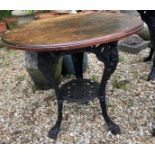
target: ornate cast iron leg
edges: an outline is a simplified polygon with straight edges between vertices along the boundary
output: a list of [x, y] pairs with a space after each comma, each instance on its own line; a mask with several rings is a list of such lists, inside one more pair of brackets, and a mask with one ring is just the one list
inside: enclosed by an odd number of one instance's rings
[[115, 135], [120, 133], [120, 129], [118, 125], [113, 122], [108, 115], [107, 111], [106, 100], [106, 89], [107, 81], [108, 81], [115, 70], [117, 66], [119, 56], [118, 58], [118, 55], [117, 42], [112, 42], [114, 43], [111, 43], [104, 45], [103, 49], [99, 50], [96, 53], [96, 57], [97, 55], [98, 59], [104, 63], [105, 67], [103, 75], [100, 86], [99, 93], [99, 98], [102, 111], [102, 114], [106, 122], [111, 133]]
[[83, 78], [83, 57], [84, 53], [82, 52], [78, 52], [80, 53], [76, 53], [72, 54], [72, 58], [74, 66], [75, 74], [77, 78]]
[[[44, 74], [49, 81], [49, 84], [54, 85], [53, 87], [54, 87], [56, 95], [58, 111], [57, 120], [55, 126], [52, 128], [50, 130], [48, 134], [49, 137], [55, 139], [57, 138], [58, 133], [59, 133], [62, 120], [62, 114], [63, 104], [63, 100], [59, 89], [57, 80], [55, 79], [54, 72], [53, 68], [49, 68], [51, 67], [50, 63], [57, 63], [59, 58], [59, 56], [57, 55], [55, 55], [49, 52], [49, 53], [40, 52], [39, 54], [39, 58], [40, 60], [38, 65], [40, 69]], [[47, 71], [48, 69], [48, 73]]]
[[58, 110], [58, 114], [56, 123], [54, 127], [50, 129], [49, 134], [48, 132], [48, 137], [51, 138], [52, 138], [56, 140], [57, 138], [58, 133], [59, 133], [62, 120], [62, 114], [63, 104], [63, 100], [59, 99], [57, 99]]

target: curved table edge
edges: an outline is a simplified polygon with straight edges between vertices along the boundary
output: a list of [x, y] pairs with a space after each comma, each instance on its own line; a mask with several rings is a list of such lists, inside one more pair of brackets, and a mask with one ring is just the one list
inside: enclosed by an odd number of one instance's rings
[[30, 51], [48, 51], [46, 52], [53, 51], [61, 51], [66, 50], [77, 49], [91, 46], [99, 44], [103, 44], [115, 41], [117, 41], [123, 38], [136, 33], [143, 29], [143, 23], [142, 23], [137, 26], [121, 32], [112, 33], [112, 34], [106, 36], [100, 37], [89, 39], [82, 40], [78, 41], [68, 42], [56, 44], [44, 45], [17, 45], [13, 43], [6, 41], [3, 37], [3, 35], [1, 38], [4, 44], [9, 47], [12, 48], [21, 50]]

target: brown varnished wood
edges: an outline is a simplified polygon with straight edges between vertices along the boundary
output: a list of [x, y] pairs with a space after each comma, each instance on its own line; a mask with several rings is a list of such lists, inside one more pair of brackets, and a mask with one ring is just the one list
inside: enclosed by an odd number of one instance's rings
[[87, 14], [69, 15], [53, 18], [44, 19], [31, 22], [31, 23], [20, 26], [12, 30], [5, 33], [2, 37], [3, 42], [8, 46], [13, 48], [26, 50], [31, 51], [57, 51], [71, 49], [80, 48], [108, 42], [116, 41], [139, 31], [143, 28], [143, 24], [140, 19], [130, 16], [120, 14], [108, 13], [90, 13], [92, 14]]

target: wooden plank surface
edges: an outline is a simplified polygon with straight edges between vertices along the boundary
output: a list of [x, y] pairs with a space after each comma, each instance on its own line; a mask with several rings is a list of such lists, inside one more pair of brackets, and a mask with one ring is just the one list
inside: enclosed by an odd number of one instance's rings
[[22, 25], [12, 30], [5, 33], [2, 38], [5, 44], [13, 48], [26, 50], [45, 51], [56, 51], [69, 49], [80, 48], [98, 44], [105, 43], [118, 40], [124, 37], [132, 34], [137, 32], [143, 28], [143, 24], [141, 20], [135, 17], [120, 14], [108, 13], [92, 13], [90, 14], [83, 14], [69, 15], [39, 20], [34, 21], [28, 24]]

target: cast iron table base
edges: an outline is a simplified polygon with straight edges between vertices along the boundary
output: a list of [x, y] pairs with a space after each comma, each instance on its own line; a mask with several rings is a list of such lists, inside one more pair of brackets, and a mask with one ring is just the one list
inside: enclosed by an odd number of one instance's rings
[[[50, 138], [57, 139], [57, 136], [60, 130], [62, 119], [63, 102], [64, 100], [76, 102], [86, 102], [93, 99], [93, 98], [98, 97], [102, 111], [102, 114], [108, 127], [108, 128], [111, 132], [111, 133], [115, 135], [120, 133], [120, 129], [119, 126], [112, 121], [107, 112], [106, 97], [106, 89], [107, 81], [108, 81], [115, 70], [116, 69], [119, 57], [118, 55], [117, 42], [113, 42], [107, 44], [96, 46], [89, 47], [72, 51], [68, 51], [68, 53], [72, 53], [73, 64], [74, 64], [76, 76], [77, 80], [73, 80], [65, 84], [60, 88], [53, 75], [53, 79], [51, 79], [51, 83], [55, 83], [54, 87], [56, 95], [58, 111], [56, 123], [54, 127], [49, 131], [48, 135]], [[83, 52], [91, 52], [95, 54], [100, 61], [104, 63], [104, 70], [101, 82], [100, 84], [97, 83], [87, 79], [83, 79], [82, 63], [83, 57]], [[52, 53], [43, 53], [43, 51], [41, 55], [42, 60], [44, 56], [46, 57], [48, 56], [54, 60], [54, 61], [58, 60], [58, 58], [60, 55]], [[48, 79], [48, 74], [45, 70], [50, 62], [44, 61], [40, 61], [41, 63], [39, 66], [42, 71], [47, 77]], [[65, 53], [61, 53], [62, 56]], [[50, 75], [52, 73], [52, 69], [51, 71]], [[81, 52], [78, 51], [80, 50]]]

